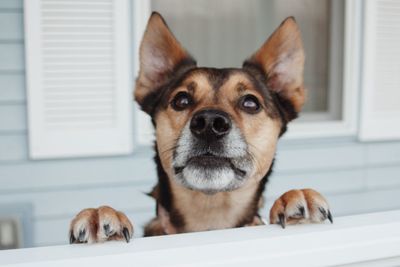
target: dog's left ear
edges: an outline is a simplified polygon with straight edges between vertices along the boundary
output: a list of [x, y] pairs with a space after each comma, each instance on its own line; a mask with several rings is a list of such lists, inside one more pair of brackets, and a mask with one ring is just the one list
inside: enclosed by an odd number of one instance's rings
[[162, 86], [169, 82], [172, 76], [183, 69], [195, 66], [196, 62], [193, 59], [180, 44], [169, 29], [161, 15], [157, 12], [153, 12], [148, 22], [140, 47], [140, 66], [139, 75], [136, 82], [135, 94], [135, 100], [140, 104], [142, 109], [148, 113], [151, 113], [154, 107], [154, 102], [160, 95], [160, 90]]
[[[282, 23], [261, 47], [258, 51], [253, 54], [244, 64], [244, 67], [251, 65], [255, 65], [261, 68], [266, 78], [268, 89], [276, 92], [283, 101], [290, 104], [296, 113], [300, 111], [305, 101], [305, 91], [303, 83], [304, 53], [299, 27], [293, 17], [289, 17]], [[289, 114], [288, 120], [294, 119]]]

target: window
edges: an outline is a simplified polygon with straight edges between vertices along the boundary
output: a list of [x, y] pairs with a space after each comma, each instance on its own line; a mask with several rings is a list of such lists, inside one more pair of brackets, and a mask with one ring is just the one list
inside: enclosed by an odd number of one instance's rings
[[197, 60], [199, 65], [214, 67], [240, 67], [244, 59], [256, 51], [279, 24], [288, 16], [294, 16], [299, 24], [302, 32], [306, 56], [305, 71], [305, 85], [308, 91], [307, 101], [300, 117], [292, 126], [293, 130], [289, 131], [289, 137], [300, 137], [346, 135], [354, 134], [354, 110], [348, 110], [356, 107], [348, 105], [353, 101], [351, 96], [356, 90], [355, 84], [350, 85], [344, 74], [349, 68], [344, 60], [346, 42], [352, 44], [351, 40], [345, 40], [346, 34], [350, 31], [351, 22], [346, 16], [346, 9], [350, 9], [352, 4], [341, 0], [337, 1], [325, 0], [301, 0], [297, 1], [283, 0], [252, 0], [248, 1], [236, 0], [224, 0], [220, 1], [204, 0], [191, 0], [187, 1], [175, 0], [153, 0], [147, 8], [161, 13], [178, 39]]

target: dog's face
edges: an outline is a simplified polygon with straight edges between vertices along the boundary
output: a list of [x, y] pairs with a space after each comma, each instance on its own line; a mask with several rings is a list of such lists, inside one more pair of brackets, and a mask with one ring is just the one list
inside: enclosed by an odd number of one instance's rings
[[164, 170], [174, 181], [188, 188], [209, 194], [224, 191], [231, 191], [250, 183], [258, 183], [269, 169], [273, 159], [278, 138], [285, 131], [287, 122], [295, 118], [304, 101], [303, 74], [304, 55], [299, 30], [293, 18], [286, 19], [261, 48], [239, 69], [198, 68], [195, 62], [174, 37], [159, 14], [153, 13], [149, 21], [141, 46], [140, 57], [141, 67], [135, 90], [135, 98], [144, 110], [151, 115], [156, 129], [157, 149]]

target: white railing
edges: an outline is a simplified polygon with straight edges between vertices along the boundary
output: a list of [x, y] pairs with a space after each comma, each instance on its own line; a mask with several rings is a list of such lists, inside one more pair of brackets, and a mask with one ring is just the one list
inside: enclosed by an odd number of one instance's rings
[[90, 245], [71, 245], [25, 249], [4, 251], [0, 251], [0, 266], [7, 266], [110, 266], [242, 266], [327, 266], [348, 264], [352, 266], [371, 266], [400, 265], [400, 211], [393, 211], [335, 218], [334, 224], [322, 224], [289, 226], [285, 229], [272, 225], [177, 235], [134, 239], [129, 244], [122, 242], [113, 242]]

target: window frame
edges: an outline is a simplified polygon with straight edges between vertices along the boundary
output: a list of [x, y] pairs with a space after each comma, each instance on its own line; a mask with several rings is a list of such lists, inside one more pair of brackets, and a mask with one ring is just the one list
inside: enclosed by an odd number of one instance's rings
[[[344, 12], [343, 16], [337, 16], [336, 19], [344, 17], [343, 35], [342, 59], [330, 65], [330, 69], [342, 70], [341, 77], [341, 82], [330, 82], [328, 94], [329, 95], [328, 106], [331, 109], [326, 112], [311, 112], [305, 115], [303, 120], [295, 121], [289, 124], [289, 131], [284, 135], [283, 139], [291, 140], [317, 138], [335, 137], [356, 136], [357, 132], [359, 84], [361, 68], [360, 61], [361, 52], [362, 8], [362, 1], [358, 0], [349, 1], [344, 0]], [[136, 0], [132, 2], [133, 13], [133, 40], [135, 51], [134, 56], [138, 54], [141, 39], [151, 12], [151, 4], [150, 0]], [[153, 128], [147, 114], [143, 113], [135, 104], [135, 119], [137, 132], [138, 143], [145, 146], [153, 144], [154, 137]], [[332, 107], [338, 106], [336, 102], [338, 98], [333, 95], [337, 93], [333, 88], [341, 85], [342, 89], [340, 100], [342, 101], [341, 110], [336, 110]], [[342, 6], [337, 4], [338, 1], [332, 1], [332, 13], [338, 12]], [[139, 68], [139, 62], [138, 55], [134, 59], [134, 72], [136, 78]], [[332, 34], [337, 34], [337, 27], [338, 23], [332, 23]], [[330, 119], [335, 112], [341, 114], [341, 119]], [[309, 119], [315, 117], [322, 119], [315, 122]], [[330, 54], [329, 58], [336, 57], [338, 53]], [[335, 77], [338, 77], [338, 73], [329, 73]], [[342, 68], [335, 65], [342, 62]]]

